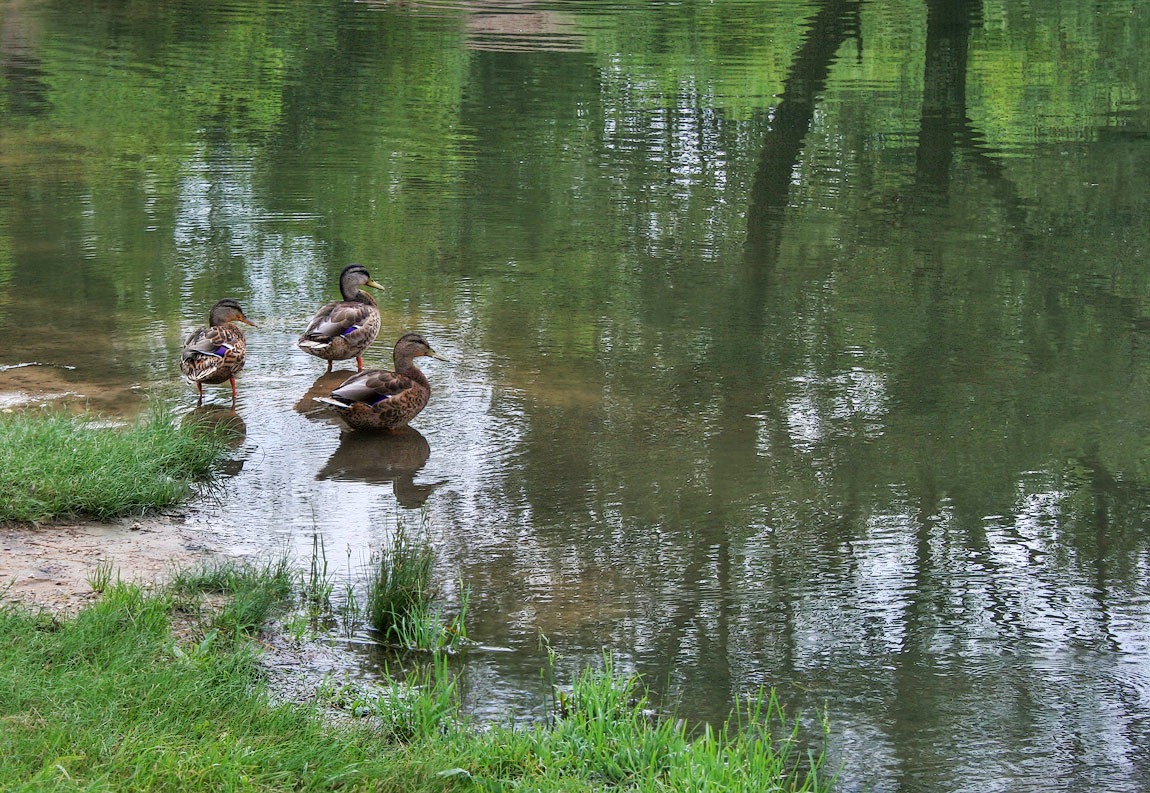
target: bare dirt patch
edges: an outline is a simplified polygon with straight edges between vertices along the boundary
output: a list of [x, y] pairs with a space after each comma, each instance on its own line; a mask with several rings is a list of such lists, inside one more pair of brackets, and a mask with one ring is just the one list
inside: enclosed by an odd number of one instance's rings
[[90, 584], [102, 564], [111, 568], [112, 578], [145, 586], [163, 582], [171, 572], [218, 553], [210, 528], [185, 522], [184, 517], [152, 516], [111, 522], [68, 522], [35, 526], [23, 524], [0, 525], [0, 598], [46, 609], [61, 615], [72, 615], [99, 597]]

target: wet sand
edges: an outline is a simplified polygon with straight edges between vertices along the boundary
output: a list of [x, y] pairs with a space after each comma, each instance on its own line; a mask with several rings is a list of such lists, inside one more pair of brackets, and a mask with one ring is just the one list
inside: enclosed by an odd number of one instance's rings
[[64, 615], [74, 614], [100, 596], [89, 583], [102, 565], [111, 570], [112, 578], [147, 586], [163, 582], [174, 569], [188, 566], [218, 553], [209, 527], [186, 523], [181, 516], [152, 516], [112, 522], [63, 522], [35, 526], [24, 524], [0, 525], [0, 599], [18, 602]]

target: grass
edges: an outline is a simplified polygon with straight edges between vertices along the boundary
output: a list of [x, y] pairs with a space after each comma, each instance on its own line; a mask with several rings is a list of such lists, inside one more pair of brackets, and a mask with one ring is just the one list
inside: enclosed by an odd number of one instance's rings
[[[259, 620], [288, 607], [287, 592], [295, 578], [282, 562], [265, 565], [209, 565], [176, 577], [170, 587], [146, 593], [134, 585], [110, 582], [100, 601], [66, 622], [12, 606], [0, 612], [0, 738], [0, 790], [150, 791], [154, 790], [471, 791], [825, 791], [831, 788], [820, 776], [820, 758], [800, 756], [795, 735], [773, 698], [757, 699], [727, 727], [692, 737], [681, 723], [652, 718], [638, 679], [618, 674], [608, 659], [575, 680], [550, 725], [473, 727], [459, 712], [456, 681], [443, 654], [428, 655], [416, 674], [379, 685], [325, 684], [318, 704], [343, 708], [350, 718], [333, 722], [319, 706], [270, 703], [257, 658]], [[216, 603], [213, 608], [188, 608], [205, 598]]]
[[[38, 615], [10, 609], [0, 613], [0, 635], [7, 649], [0, 657], [0, 757], [0, 789], [141, 791], [156, 790], [227, 790], [332, 789], [372, 755], [372, 738], [366, 730], [347, 730], [338, 742], [328, 740], [328, 726], [306, 709], [271, 706], [259, 688], [259, 674], [250, 642], [178, 642], [171, 631], [172, 595], [144, 595], [139, 588], [115, 583], [98, 603], [62, 625]], [[252, 580], [241, 576], [245, 600], [265, 600], [250, 587]]]
[[788, 721], [773, 693], [763, 692], [747, 701], [745, 708], [720, 730], [705, 728], [701, 735], [692, 737], [683, 721], [654, 717], [638, 676], [618, 674], [608, 655], [600, 668], [586, 668], [573, 685], [554, 723], [517, 731], [501, 730], [482, 734], [473, 748], [472, 767], [460, 769], [472, 777], [493, 774], [492, 758], [499, 758], [499, 773], [508, 781], [521, 782], [533, 789], [566, 790], [572, 779], [602, 789], [644, 791], [829, 791], [830, 783], [822, 777], [822, 756], [807, 756], [799, 751], [797, 726]]
[[192, 494], [193, 483], [206, 479], [228, 451], [226, 434], [191, 422], [177, 422], [171, 410], [158, 406], [136, 421], [124, 427], [112, 427], [92, 413], [74, 414], [60, 408], [0, 414], [0, 446], [6, 450], [0, 457], [0, 522], [26, 521], [33, 522], [76, 516], [90, 516], [100, 519], [145, 512], [178, 503]]
[[317, 617], [330, 609], [334, 585], [329, 571], [325, 545], [318, 531], [312, 534], [312, 551], [307, 575], [302, 582], [301, 593], [302, 598], [309, 608], [310, 616]]
[[465, 587], [461, 587], [462, 593], [458, 616], [448, 618], [437, 603], [439, 592], [432, 580], [435, 558], [433, 549], [423, 532], [413, 536], [401, 522], [397, 527], [390, 544], [373, 556], [370, 565], [365, 611], [369, 623], [385, 643], [411, 650], [436, 652], [457, 650], [466, 644], [465, 618], [469, 597]]
[[[169, 595], [175, 597], [181, 611], [198, 615], [208, 614], [208, 637], [222, 636], [228, 639], [237, 639], [254, 633], [269, 620], [276, 608], [290, 601], [292, 597], [294, 576], [286, 555], [265, 563], [245, 563], [228, 560], [207, 561], [199, 566], [176, 572], [166, 590]], [[216, 596], [223, 599], [223, 605], [216, 605], [203, 596]]]
[[118, 577], [111, 560], [100, 560], [86, 579], [93, 592], [102, 593], [111, 585], [114, 576]]
[[335, 683], [327, 678], [316, 694], [320, 702], [358, 717], [370, 717], [384, 739], [391, 742], [409, 743], [422, 736], [443, 736], [463, 723], [459, 717], [460, 699], [455, 677], [450, 671], [447, 654], [438, 653], [430, 655], [411, 669], [394, 676], [388, 671], [383, 684]]

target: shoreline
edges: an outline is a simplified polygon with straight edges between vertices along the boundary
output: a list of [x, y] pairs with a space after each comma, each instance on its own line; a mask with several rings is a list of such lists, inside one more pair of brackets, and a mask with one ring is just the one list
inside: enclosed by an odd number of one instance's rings
[[46, 609], [54, 614], [71, 616], [100, 597], [89, 582], [101, 566], [110, 566], [112, 579], [135, 583], [146, 588], [162, 583], [173, 570], [223, 553], [212, 530], [207, 526], [189, 522], [184, 514], [160, 514], [130, 517], [112, 521], [70, 520], [39, 524], [0, 524], [0, 600]]

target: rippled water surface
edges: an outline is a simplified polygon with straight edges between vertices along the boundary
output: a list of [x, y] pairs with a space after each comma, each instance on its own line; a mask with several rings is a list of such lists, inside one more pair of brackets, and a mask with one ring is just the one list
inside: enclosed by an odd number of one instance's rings
[[[624, 669], [642, 672], [662, 704], [693, 720], [722, 721], [738, 697], [772, 685], [813, 731], [825, 710], [842, 791], [1143, 791], [1150, 788], [1150, 118], [1145, 48], [1150, 15], [1140, 4], [969, 0], [627, 2], [327, 2], [126, 4], [95, 0], [0, 1], [0, 408], [63, 393], [83, 394], [102, 410], [133, 412], [148, 397], [195, 407], [176, 367], [182, 338], [221, 296], [236, 297], [255, 321], [235, 415], [247, 431], [228, 478], [192, 510], [215, 543], [260, 556], [288, 547], [305, 563], [318, 542], [337, 580], [352, 580], [399, 523], [428, 529], [449, 603], [470, 588], [469, 635], [481, 644], [461, 661], [469, 708], [485, 718], [531, 718], [545, 709], [543, 636], [559, 655], [558, 680], [611, 651]], [[391, 342], [419, 329], [449, 361], [421, 359], [434, 397], [409, 431], [391, 438], [350, 434], [311, 400], [343, 379], [293, 346], [314, 309], [336, 296], [339, 269], [357, 260], [382, 284], [383, 332], [368, 365], [389, 366]], [[207, 412], [228, 407], [227, 387], [210, 389]], [[364, 650], [362, 675], [380, 663]]]

